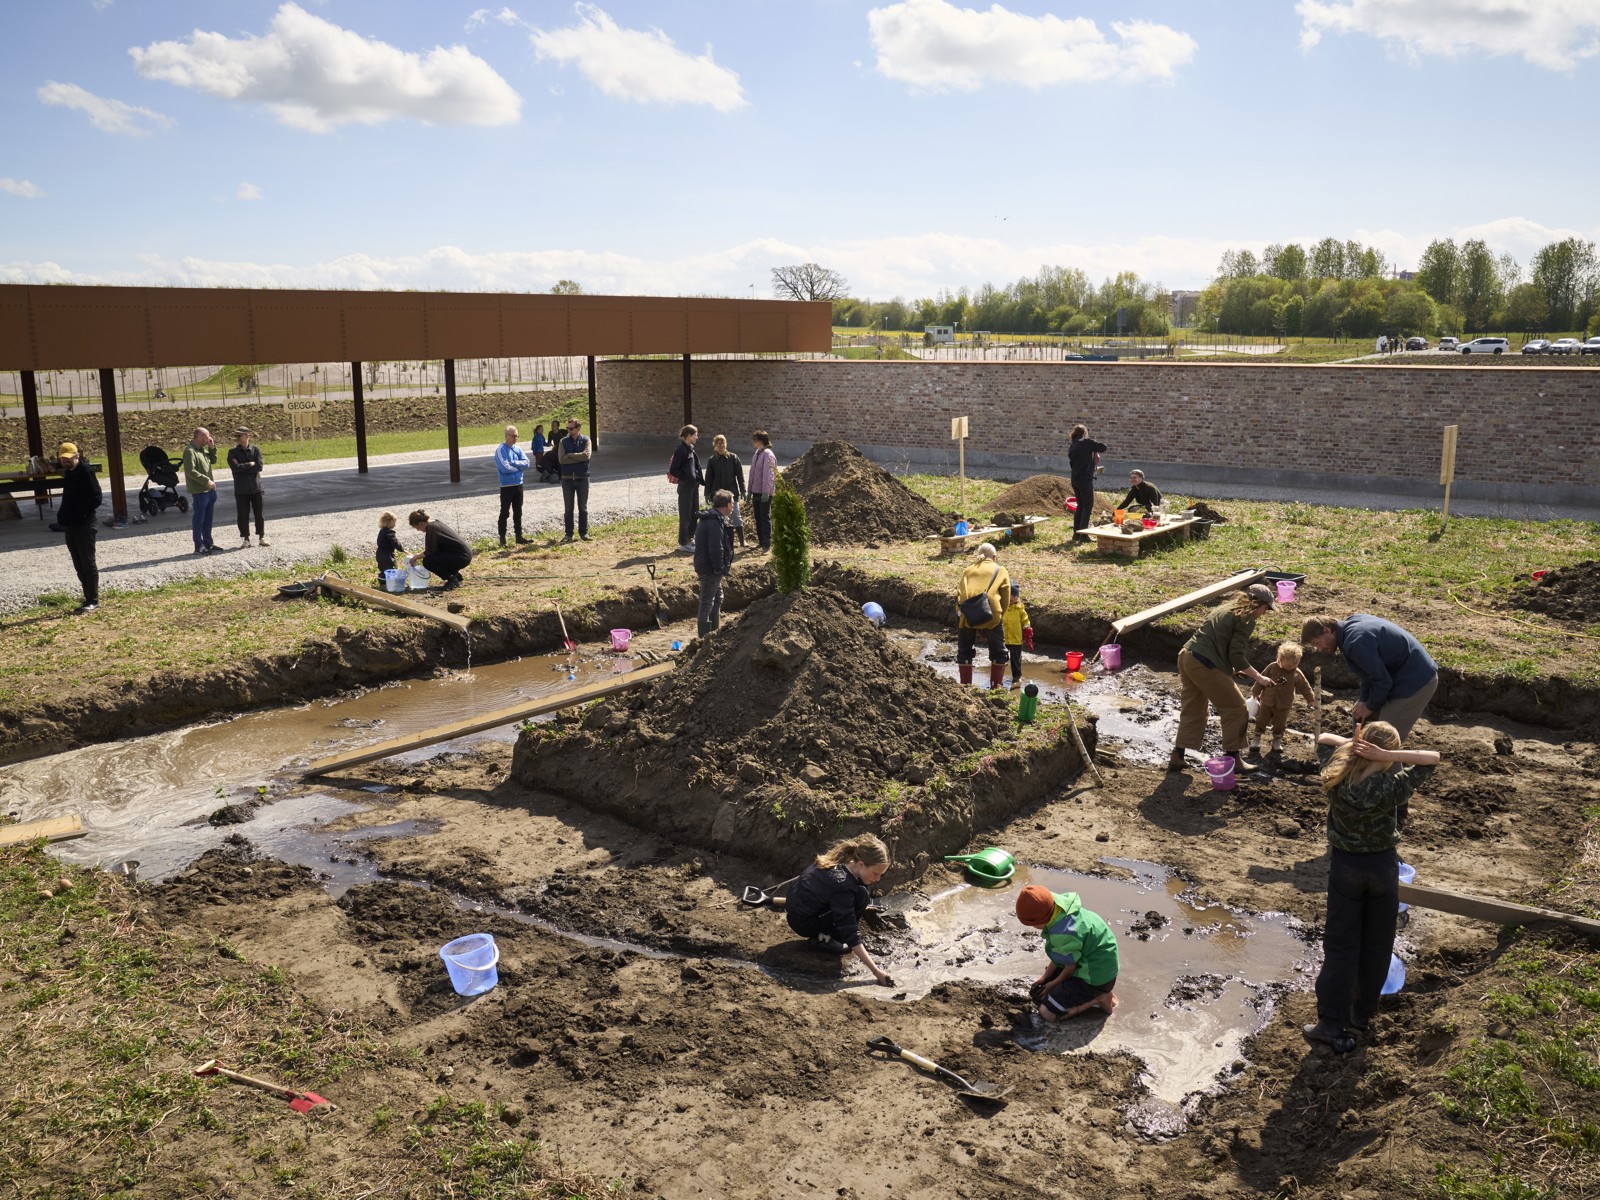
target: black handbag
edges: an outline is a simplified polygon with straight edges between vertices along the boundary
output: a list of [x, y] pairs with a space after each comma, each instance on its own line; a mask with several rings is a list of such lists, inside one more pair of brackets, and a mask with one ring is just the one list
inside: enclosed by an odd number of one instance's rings
[[1001, 569], [998, 565], [985, 590], [972, 597], [958, 602], [958, 611], [969, 626], [974, 627], [986, 624], [993, 619], [994, 614], [989, 598], [989, 590], [997, 579]]

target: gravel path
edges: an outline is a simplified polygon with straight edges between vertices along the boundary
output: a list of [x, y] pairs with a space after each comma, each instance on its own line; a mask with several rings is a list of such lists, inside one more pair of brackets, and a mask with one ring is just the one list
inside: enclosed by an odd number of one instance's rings
[[[397, 513], [401, 540], [411, 549], [421, 542], [406, 526], [406, 514], [421, 506], [469, 538], [497, 535], [498, 485], [489, 447], [462, 447], [462, 485], [450, 485], [443, 451], [373, 457], [368, 476], [356, 475], [354, 460], [328, 460], [268, 468], [264, 478], [268, 547], [239, 548], [231, 480], [219, 480], [214, 536], [217, 552], [209, 556], [194, 555], [189, 515], [172, 509], [120, 530], [100, 527], [97, 554], [103, 596], [201, 576], [232, 575], [323, 560], [335, 544], [344, 547], [356, 567], [374, 565], [377, 518], [385, 509]], [[49, 509], [44, 520], [36, 520], [27, 502], [22, 520], [0, 524], [0, 613], [14, 613], [50, 593], [81, 594], [62, 536], [48, 531]], [[663, 478], [667, 450], [622, 449], [611, 454], [596, 452], [588, 507], [591, 525], [676, 510], [675, 490]], [[563, 529], [561, 487], [539, 483], [531, 471], [525, 486], [524, 531], [529, 536]], [[130, 489], [130, 512], [136, 512], [139, 478]], [[100, 512], [110, 516], [110, 496]]]

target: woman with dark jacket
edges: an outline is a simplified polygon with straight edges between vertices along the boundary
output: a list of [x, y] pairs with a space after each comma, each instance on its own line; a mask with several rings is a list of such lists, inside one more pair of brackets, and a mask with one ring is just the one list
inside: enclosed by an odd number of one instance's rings
[[838, 955], [852, 954], [859, 959], [882, 985], [893, 986], [892, 977], [877, 965], [861, 940], [859, 922], [869, 903], [868, 888], [878, 882], [889, 867], [888, 848], [875, 836], [869, 834], [838, 841], [808, 866], [791, 888], [785, 906], [787, 921], [794, 932], [810, 939], [815, 950]]
[[677, 486], [679, 515], [678, 540], [678, 553], [694, 554], [694, 537], [698, 520], [700, 495], [704, 480], [700, 461], [695, 450], [698, 434], [697, 426], [685, 424], [680, 431], [680, 443], [675, 449], [669, 465], [669, 480]]
[[1086, 427], [1080, 423], [1073, 428], [1068, 453], [1072, 484], [1077, 504], [1074, 520], [1074, 537], [1087, 538], [1086, 531], [1091, 522], [1095, 494], [1096, 456], [1107, 449], [1106, 445], [1088, 437]]
[[1244, 756], [1249, 718], [1246, 702], [1234, 680], [1235, 675], [1246, 676], [1265, 689], [1273, 688], [1275, 682], [1249, 664], [1247, 656], [1257, 619], [1274, 608], [1272, 590], [1258, 582], [1235, 594], [1231, 600], [1214, 609], [1178, 654], [1181, 702], [1179, 723], [1167, 770], [1180, 772], [1185, 766], [1185, 750], [1199, 750], [1203, 744], [1209, 708], [1216, 708], [1221, 726], [1223, 753], [1240, 759]]
[[472, 562], [472, 551], [464, 539], [444, 523], [432, 518], [421, 508], [409, 514], [408, 522], [412, 528], [425, 535], [424, 550], [414, 557], [430, 572], [444, 579], [444, 590], [451, 590], [462, 585], [461, 571]]
[[735, 532], [740, 546], [745, 544], [741, 505], [746, 492], [744, 471], [740, 459], [729, 448], [726, 436], [718, 433], [713, 440], [713, 451], [704, 464], [704, 487], [708, 504], [717, 491], [726, 489], [735, 499], [726, 535], [731, 548]]

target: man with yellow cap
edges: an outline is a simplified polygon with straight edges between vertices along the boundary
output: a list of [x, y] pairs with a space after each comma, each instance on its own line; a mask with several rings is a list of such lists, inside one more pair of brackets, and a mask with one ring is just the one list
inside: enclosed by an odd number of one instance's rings
[[1020, 923], [1041, 930], [1049, 962], [1045, 971], [1030, 987], [1029, 994], [1043, 1020], [1052, 1022], [1074, 1017], [1094, 1008], [1110, 1014], [1117, 1004], [1114, 988], [1120, 967], [1116, 937], [1103, 918], [1083, 907], [1077, 892], [1055, 894], [1037, 884], [1022, 888], [1015, 906]]
[[97, 533], [95, 511], [104, 502], [101, 486], [83, 459], [75, 442], [62, 442], [57, 455], [64, 477], [61, 502], [54, 527], [64, 533], [66, 543], [83, 592], [84, 601], [77, 613], [88, 613], [97, 610], [99, 581], [96, 552]]

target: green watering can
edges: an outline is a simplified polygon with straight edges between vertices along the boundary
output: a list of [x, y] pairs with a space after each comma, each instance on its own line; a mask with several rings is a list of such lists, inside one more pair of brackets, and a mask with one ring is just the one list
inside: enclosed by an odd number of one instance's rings
[[962, 862], [976, 883], [993, 886], [1008, 882], [1015, 874], [1015, 863], [1013, 855], [997, 847], [988, 847], [973, 854], [945, 856], [945, 862]]

